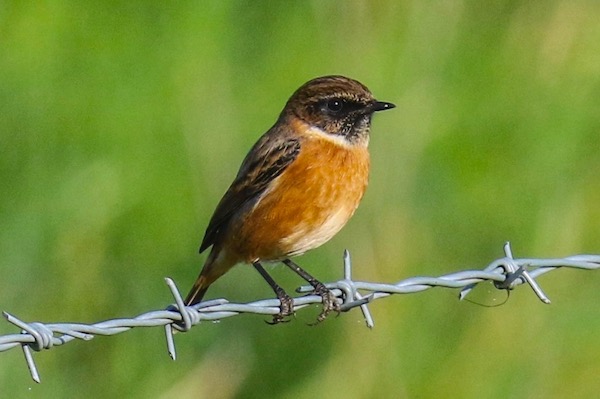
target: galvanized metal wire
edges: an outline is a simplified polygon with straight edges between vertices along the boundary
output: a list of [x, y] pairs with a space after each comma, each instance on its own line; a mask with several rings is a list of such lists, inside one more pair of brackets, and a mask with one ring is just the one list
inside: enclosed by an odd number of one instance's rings
[[[6, 312], [2, 312], [5, 318], [20, 329], [22, 333], [0, 336], [0, 352], [21, 347], [33, 380], [40, 383], [40, 377], [31, 352], [63, 345], [76, 339], [89, 341], [97, 335], [116, 335], [137, 327], [151, 327], [164, 326], [168, 352], [172, 360], [176, 359], [173, 331], [187, 331], [204, 321], [219, 320], [245, 313], [272, 315], [279, 313], [279, 299], [268, 299], [242, 304], [231, 303], [224, 299], [206, 301], [191, 307], [184, 306], [182, 296], [172, 279], [165, 279], [176, 303], [163, 310], [156, 310], [141, 314], [135, 317], [114, 319], [92, 324], [26, 322]], [[326, 285], [338, 299], [342, 311], [348, 311], [356, 307], [360, 308], [364, 316], [366, 325], [371, 328], [375, 325], [367, 304], [372, 301], [392, 295], [414, 293], [437, 287], [460, 289], [459, 299], [464, 299], [475, 286], [482, 282], [491, 281], [497, 289], [509, 290], [526, 283], [541, 301], [548, 304], [550, 301], [535, 279], [541, 275], [560, 268], [571, 268], [583, 270], [593, 270], [600, 269], [600, 255], [578, 255], [556, 259], [514, 259], [508, 242], [504, 247], [505, 256], [492, 262], [482, 270], [465, 270], [436, 277], [412, 277], [393, 284], [352, 281], [350, 254], [345, 250], [344, 257], [344, 278], [340, 280]], [[319, 295], [306, 295], [294, 298], [294, 310], [296, 311], [313, 304], [320, 304], [322, 299]], [[307, 293], [313, 289], [309, 285], [298, 289], [298, 293]]]

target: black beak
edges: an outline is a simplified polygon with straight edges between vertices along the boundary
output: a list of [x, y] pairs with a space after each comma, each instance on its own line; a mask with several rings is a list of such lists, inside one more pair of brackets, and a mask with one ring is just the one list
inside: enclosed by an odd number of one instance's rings
[[382, 111], [388, 110], [396, 107], [396, 105], [392, 103], [375, 101], [376, 102], [372, 103], [372, 108], [373, 112]]

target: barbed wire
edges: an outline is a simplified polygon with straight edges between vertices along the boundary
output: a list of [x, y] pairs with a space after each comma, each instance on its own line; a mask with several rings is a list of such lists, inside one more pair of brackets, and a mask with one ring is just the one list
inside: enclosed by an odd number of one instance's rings
[[[11, 323], [21, 329], [21, 333], [0, 336], [0, 352], [21, 346], [32, 378], [36, 383], [41, 381], [32, 352], [63, 345], [76, 339], [88, 341], [98, 335], [106, 336], [119, 334], [136, 327], [164, 326], [169, 356], [175, 361], [176, 357], [173, 330], [185, 332], [203, 321], [218, 320], [246, 313], [266, 315], [274, 315], [280, 312], [279, 299], [268, 299], [242, 304], [231, 303], [224, 299], [211, 300], [192, 306], [184, 306], [182, 296], [172, 279], [165, 280], [176, 302], [164, 310], [156, 310], [141, 314], [133, 318], [123, 318], [108, 320], [93, 324], [25, 322], [4, 311], [3, 316]], [[367, 327], [371, 328], [375, 325], [367, 304], [372, 301], [392, 295], [414, 293], [437, 287], [460, 289], [459, 299], [463, 300], [478, 283], [491, 281], [497, 289], [510, 290], [522, 284], [528, 284], [539, 299], [548, 305], [550, 301], [534, 278], [559, 268], [570, 268], [586, 270], [600, 269], [600, 255], [577, 255], [564, 258], [550, 259], [513, 259], [510, 244], [506, 243], [504, 247], [505, 256], [492, 262], [482, 270], [465, 270], [436, 277], [412, 277], [393, 284], [353, 281], [350, 255], [348, 251], [344, 251], [344, 279], [326, 285], [337, 299], [343, 312], [359, 307], [363, 313]], [[293, 298], [294, 312], [313, 304], [320, 304], [323, 299], [319, 295], [307, 295]], [[296, 291], [303, 294], [312, 291], [312, 286], [302, 286]]]

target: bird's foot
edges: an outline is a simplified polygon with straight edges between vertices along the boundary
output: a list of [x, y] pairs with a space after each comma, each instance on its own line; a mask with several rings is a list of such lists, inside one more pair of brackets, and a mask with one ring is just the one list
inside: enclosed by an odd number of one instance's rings
[[294, 306], [293, 300], [286, 292], [282, 290], [279, 292], [277, 292], [278, 298], [280, 302], [280, 312], [274, 315], [272, 321], [264, 321], [268, 324], [273, 325], [281, 323], [291, 321], [287, 318], [290, 316], [294, 316], [295, 314], [293, 304]]
[[317, 281], [314, 285], [314, 294], [321, 296], [323, 308], [321, 312], [318, 316], [316, 321], [308, 325], [314, 326], [318, 324], [325, 320], [332, 311], [337, 313], [338, 316], [341, 311], [340, 306], [337, 301], [336, 296], [323, 284]]

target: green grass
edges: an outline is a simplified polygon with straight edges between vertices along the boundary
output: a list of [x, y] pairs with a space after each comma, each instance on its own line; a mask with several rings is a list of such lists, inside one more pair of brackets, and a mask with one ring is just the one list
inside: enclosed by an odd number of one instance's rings
[[[375, 116], [371, 144], [373, 163], [370, 188], [352, 222], [330, 243], [297, 260], [324, 281], [340, 278], [342, 249], [352, 250], [356, 278], [390, 282], [415, 275], [438, 275], [461, 269], [482, 267], [502, 254], [502, 244], [509, 239], [517, 257], [553, 257], [600, 252], [600, 6], [593, 1], [315, 2], [96, 2], [3, 2], [0, 12], [0, 308], [27, 320], [91, 322], [158, 309], [172, 301], [161, 278], [172, 276], [186, 292], [205, 259], [196, 252], [209, 217], [250, 146], [274, 121], [289, 95], [305, 81], [324, 74], [344, 74], [364, 82], [380, 100], [397, 103], [397, 109]], [[545, 307], [525, 288], [514, 292], [505, 306], [490, 309], [456, 301], [455, 292], [442, 290], [378, 301], [371, 306], [377, 324], [373, 332], [364, 328], [357, 310], [312, 328], [305, 325], [317, 311], [303, 313], [292, 323], [271, 328], [255, 316], [235, 317], [176, 336], [179, 360], [169, 361], [160, 329], [135, 330], [112, 338], [99, 337], [34, 355], [44, 383], [33, 385], [19, 350], [0, 353], [0, 392], [7, 397], [277, 397], [288, 398], [335, 397], [587, 398], [596, 395], [600, 358], [598, 303], [600, 274], [559, 270], [539, 280], [554, 304]], [[255, 271], [240, 266], [212, 287], [208, 296], [247, 301], [271, 294]], [[280, 267], [273, 272], [290, 290], [299, 283]], [[0, 334], [16, 333], [16, 329], [4, 322]]]

